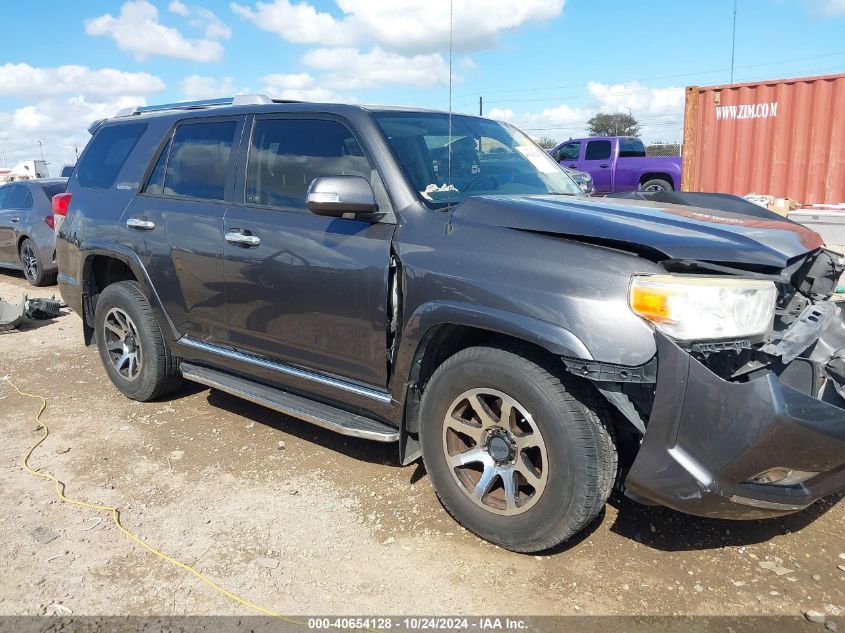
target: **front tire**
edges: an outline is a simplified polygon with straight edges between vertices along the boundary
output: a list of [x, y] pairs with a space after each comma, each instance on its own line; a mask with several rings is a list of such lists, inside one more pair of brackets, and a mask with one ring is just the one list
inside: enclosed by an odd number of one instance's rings
[[586, 527], [600, 512], [610, 493], [617, 469], [617, 454], [612, 434], [601, 418], [607, 418], [600, 396], [581, 383], [549, 367], [544, 359], [527, 350], [474, 346], [451, 357], [438, 368], [425, 388], [421, 408], [421, 441], [424, 462], [440, 501], [457, 521], [482, 538], [512, 551], [531, 552], [546, 550], [564, 542]]
[[172, 354], [149, 304], [138, 283], [133, 281], [124, 281], [108, 285], [99, 296], [95, 314], [95, 329], [99, 354], [107, 374], [117, 389], [130, 399], [141, 401], [153, 400], [175, 390], [181, 383], [177, 360]]

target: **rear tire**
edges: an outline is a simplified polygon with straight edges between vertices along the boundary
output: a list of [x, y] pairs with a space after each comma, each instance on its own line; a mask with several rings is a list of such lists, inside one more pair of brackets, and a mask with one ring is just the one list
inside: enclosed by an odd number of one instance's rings
[[26, 238], [20, 243], [19, 256], [22, 269], [25, 277], [32, 286], [38, 287], [56, 284], [56, 272], [45, 273], [44, 266], [37, 248], [34, 242], [30, 238]]
[[118, 390], [130, 399], [141, 401], [150, 401], [173, 391], [180, 386], [182, 380], [178, 367], [178, 360], [173, 356], [150, 306], [138, 283], [133, 281], [124, 281], [108, 285], [99, 296], [95, 314], [95, 329], [99, 354], [104, 367], [112, 382]]
[[[421, 404], [421, 441], [424, 462], [441, 503], [457, 521], [482, 538], [512, 551], [531, 552], [547, 550], [569, 539], [590, 524], [605, 505], [615, 479], [618, 457], [612, 434], [603, 420], [608, 420], [602, 398], [587, 385], [549, 367], [532, 349], [476, 347], [461, 351], [444, 362], [428, 382]], [[505, 482], [515, 468], [515, 484], [511, 489]], [[501, 415], [508, 405], [513, 413]], [[488, 466], [497, 473], [488, 477]]]
[[640, 184], [640, 191], [673, 191], [673, 186], [668, 181], [661, 179], [651, 179]]

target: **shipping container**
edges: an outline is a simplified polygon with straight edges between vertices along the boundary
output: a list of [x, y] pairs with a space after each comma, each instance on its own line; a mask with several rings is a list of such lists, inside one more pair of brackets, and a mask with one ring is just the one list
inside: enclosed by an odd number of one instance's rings
[[686, 88], [682, 184], [682, 190], [730, 193], [740, 195], [754, 193], [790, 198], [801, 204], [845, 202], [845, 74], [701, 87], [695, 86]]

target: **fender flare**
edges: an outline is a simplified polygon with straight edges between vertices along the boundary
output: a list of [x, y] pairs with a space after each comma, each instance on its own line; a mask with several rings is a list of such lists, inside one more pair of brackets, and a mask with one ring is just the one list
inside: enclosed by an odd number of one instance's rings
[[408, 435], [407, 421], [416, 415], [417, 399], [411, 396], [418, 387], [415, 373], [437, 326], [450, 325], [465, 326], [509, 336], [538, 346], [556, 355], [585, 360], [594, 360], [592, 354], [580, 338], [562, 326], [528, 316], [475, 304], [444, 301], [433, 301], [420, 305], [408, 319], [403, 329], [393, 377], [392, 396], [394, 401], [404, 403], [402, 419], [400, 426], [400, 461], [407, 466], [421, 455], [419, 442]]
[[79, 245], [81, 254], [78, 275], [82, 285], [83, 315], [83, 323], [85, 330], [86, 344], [90, 344], [93, 329], [88, 323], [89, 318], [93, 319], [95, 305], [90, 304], [94, 294], [90, 284], [90, 275], [92, 262], [96, 256], [101, 256], [119, 260], [128, 267], [141, 287], [142, 292], [149, 302], [166, 338], [172, 341], [179, 339], [179, 334], [174, 324], [166, 312], [143, 263], [135, 252], [129, 247], [111, 242], [86, 241]]
[[592, 354], [580, 338], [562, 326], [528, 316], [475, 304], [446, 301], [431, 301], [421, 305], [410, 315], [402, 329], [401, 338], [394, 371], [393, 396], [399, 402], [404, 401], [407, 386], [413, 382], [414, 365], [418, 360], [433, 332], [438, 326], [447, 325], [465, 326], [509, 336], [539, 346], [556, 355], [593, 361]]

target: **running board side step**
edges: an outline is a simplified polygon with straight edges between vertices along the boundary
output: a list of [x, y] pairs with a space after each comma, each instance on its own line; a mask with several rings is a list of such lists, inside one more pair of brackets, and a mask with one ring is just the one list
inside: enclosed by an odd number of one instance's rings
[[399, 431], [387, 424], [328, 405], [299, 396], [240, 377], [183, 362], [181, 366], [181, 372], [184, 378], [225, 392], [340, 434], [388, 443], [399, 441]]

